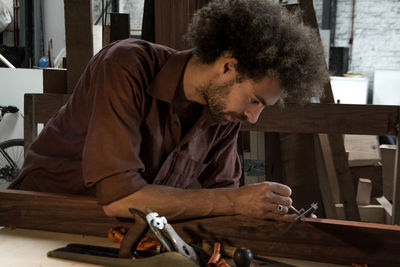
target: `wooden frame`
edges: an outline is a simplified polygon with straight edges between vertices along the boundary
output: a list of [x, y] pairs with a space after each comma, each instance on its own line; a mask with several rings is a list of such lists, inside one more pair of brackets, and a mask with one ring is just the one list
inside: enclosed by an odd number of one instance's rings
[[70, 96], [69, 94], [25, 94], [24, 97], [24, 146], [26, 151], [29, 146], [37, 135], [37, 127], [38, 123], [46, 123], [53, 114], [63, 105], [64, 105]]

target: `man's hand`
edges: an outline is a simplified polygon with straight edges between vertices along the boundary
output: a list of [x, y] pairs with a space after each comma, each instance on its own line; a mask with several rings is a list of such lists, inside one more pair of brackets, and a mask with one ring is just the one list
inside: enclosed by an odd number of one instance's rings
[[[234, 192], [233, 196], [235, 213], [257, 218], [266, 219], [271, 219], [285, 221], [293, 221], [297, 215], [295, 214], [288, 215], [287, 212], [292, 203], [292, 199], [290, 198], [291, 190], [288, 186], [282, 184], [271, 182], [264, 182], [262, 183], [249, 185], [240, 187]], [[283, 209], [278, 209], [279, 205], [283, 205]]]

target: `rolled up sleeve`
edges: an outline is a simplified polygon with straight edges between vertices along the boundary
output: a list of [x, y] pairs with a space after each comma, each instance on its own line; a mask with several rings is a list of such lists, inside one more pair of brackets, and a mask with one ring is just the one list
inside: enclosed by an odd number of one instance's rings
[[144, 96], [143, 87], [147, 85], [136, 77], [144, 77], [145, 68], [136, 67], [145, 65], [145, 59], [140, 58], [140, 55], [133, 57], [128, 53], [117, 51], [108, 55], [92, 67], [91, 87], [88, 91], [89, 96], [88, 107], [90, 111], [89, 125], [82, 156], [82, 170], [84, 182], [86, 187], [96, 186], [96, 193], [99, 203], [104, 205], [122, 198], [135, 192], [148, 183], [140, 174], [144, 171], [144, 165], [139, 156], [142, 139], [140, 128], [142, 119]]

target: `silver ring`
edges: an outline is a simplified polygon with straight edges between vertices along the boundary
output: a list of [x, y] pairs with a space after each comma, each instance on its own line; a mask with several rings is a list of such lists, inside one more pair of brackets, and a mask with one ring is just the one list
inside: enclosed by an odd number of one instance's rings
[[277, 207], [277, 211], [279, 212], [283, 211], [283, 205], [279, 204]]

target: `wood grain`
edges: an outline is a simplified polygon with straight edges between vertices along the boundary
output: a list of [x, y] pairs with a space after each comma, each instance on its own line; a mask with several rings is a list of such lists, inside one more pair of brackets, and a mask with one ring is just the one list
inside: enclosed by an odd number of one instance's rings
[[162, 44], [171, 47], [178, 50], [184, 50], [189, 48], [188, 42], [186, 41], [184, 37], [187, 32], [189, 23], [194, 12], [197, 7], [196, 0], [189, 0], [185, 1], [177, 0], [164, 0], [162, 1], [155, 1], [154, 11], [155, 17], [155, 43]]
[[[395, 224], [400, 225], [400, 123], [398, 123], [396, 127], [397, 127], [396, 150], [394, 161], [395, 166], [394, 170], [393, 195], [393, 215], [392, 219], [393, 219], [392, 223]], [[399, 112], [399, 117], [400, 115], [400, 110]]]
[[64, 0], [65, 22], [66, 45], [67, 55], [67, 83], [68, 93], [72, 93], [76, 84], [77, 83], [87, 64], [93, 55], [93, 32], [92, 13], [91, 0]]
[[370, 105], [334, 104], [314, 103], [303, 106], [292, 104], [288, 104], [283, 108], [276, 106], [267, 106], [261, 114], [257, 123], [253, 125], [244, 122], [241, 129], [244, 131], [286, 132], [295, 133], [324, 133], [380, 135], [397, 135], [396, 126], [399, 122], [399, 116], [400, 106]]
[[24, 142], [25, 152], [28, 148], [37, 135], [37, 123], [46, 123], [56, 112], [60, 107], [66, 103], [70, 96], [69, 94], [24, 94]]
[[[233, 246], [248, 247], [256, 254], [343, 264], [360, 263], [366, 263], [372, 266], [400, 266], [400, 227], [396, 226], [325, 219], [305, 219], [288, 230], [289, 223], [260, 220], [238, 215], [236, 216], [223, 216], [182, 221], [173, 223], [173, 227], [182, 238], [191, 243], [198, 243], [204, 240], [211, 242], [218, 240]], [[112, 227], [121, 226], [129, 227], [134, 225], [132, 220], [106, 217], [101, 206], [92, 198], [41, 193], [13, 190], [0, 190], [0, 225], [22, 228], [100, 236], [106, 236], [108, 229]]]
[[116, 219], [106, 216], [102, 208], [94, 198], [53, 194], [16, 190], [0, 190], [0, 225], [21, 228], [53, 231], [56, 232], [75, 233], [98, 236], [106, 236], [109, 228], [115, 226], [122, 225], [126, 226], [127, 224]]

